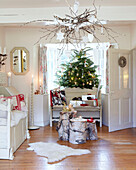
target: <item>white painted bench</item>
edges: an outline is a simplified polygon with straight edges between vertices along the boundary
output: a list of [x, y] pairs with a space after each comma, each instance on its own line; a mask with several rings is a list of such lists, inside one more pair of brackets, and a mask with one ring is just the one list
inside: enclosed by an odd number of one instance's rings
[[[93, 117], [95, 120], [100, 122], [100, 127], [102, 127], [102, 113], [101, 96], [101, 92], [99, 89], [99, 93], [97, 88], [93, 88], [93, 90], [89, 89], [72, 88], [65, 88], [65, 92], [67, 104], [69, 104], [71, 99], [72, 100], [75, 97], [82, 97], [82, 95], [84, 95], [91, 94], [96, 96], [98, 100], [98, 106], [78, 106], [73, 108], [77, 111], [77, 115], [81, 115], [84, 118], [88, 118]], [[59, 116], [60, 112], [61, 110], [62, 112], [63, 106], [61, 105], [56, 105], [51, 108], [50, 117], [50, 126], [52, 126], [52, 121], [58, 121]]]

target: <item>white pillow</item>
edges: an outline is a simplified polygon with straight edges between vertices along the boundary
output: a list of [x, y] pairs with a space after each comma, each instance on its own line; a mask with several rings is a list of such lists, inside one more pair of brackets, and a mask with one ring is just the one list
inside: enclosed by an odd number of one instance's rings
[[20, 102], [21, 106], [21, 110], [24, 111], [28, 111], [27, 107], [26, 106], [25, 102], [21, 101]]

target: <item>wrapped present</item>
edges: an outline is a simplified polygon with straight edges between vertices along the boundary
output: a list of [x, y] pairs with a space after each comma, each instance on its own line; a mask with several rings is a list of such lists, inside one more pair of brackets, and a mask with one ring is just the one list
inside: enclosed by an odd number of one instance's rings
[[95, 95], [82, 95], [82, 100], [90, 100], [95, 99]]
[[82, 104], [82, 101], [76, 101], [70, 100], [70, 104], [74, 106], [73, 107], [81, 106], [79, 105]]

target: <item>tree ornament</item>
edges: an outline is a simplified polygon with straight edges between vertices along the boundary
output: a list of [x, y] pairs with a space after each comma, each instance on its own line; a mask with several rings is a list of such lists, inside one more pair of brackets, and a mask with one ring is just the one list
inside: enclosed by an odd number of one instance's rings
[[88, 34], [89, 43], [90, 42], [92, 42], [94, 37], [93, 34]]
[[71, 77], [71, 80], [74, 80], [74, 77]]
[[79, 76], [79, 73], [77, 73], [77, 76]]
[[82, 39], [83, 43], [87, 43], [89, 41], [87, 36], [83, 36]]
[[91, 82], [90, 80], [89, 85], [92, 85], [92, 81]]
[[57, 40], [59, 40], [61, 42], [64, 38], [64, 32], [63, 34], [60, 30], [57, 34]]
[[77, 85], [77, 82], [75, 82], [75, 85]]

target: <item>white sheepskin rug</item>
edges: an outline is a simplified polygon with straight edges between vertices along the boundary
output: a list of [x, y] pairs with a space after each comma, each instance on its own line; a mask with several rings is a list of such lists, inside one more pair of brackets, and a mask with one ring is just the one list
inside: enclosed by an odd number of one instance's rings
[[79, 155], [92, 153], [89, 150], [85, 149], [72, 149], [72, 148], [67, 146], [61, 145], [54, 143], [47, 143], [41, 142], [37, 142], [35, 143], [30, 143], [29, 146], [31, 147], [27, 148], [27, 150], [31, 150], [35, 151], [37, 155], [44, 156], [48, 158], [48, 162], [50, 163], [52, 162], [59, 161], [68, 156], [75, 155]]

